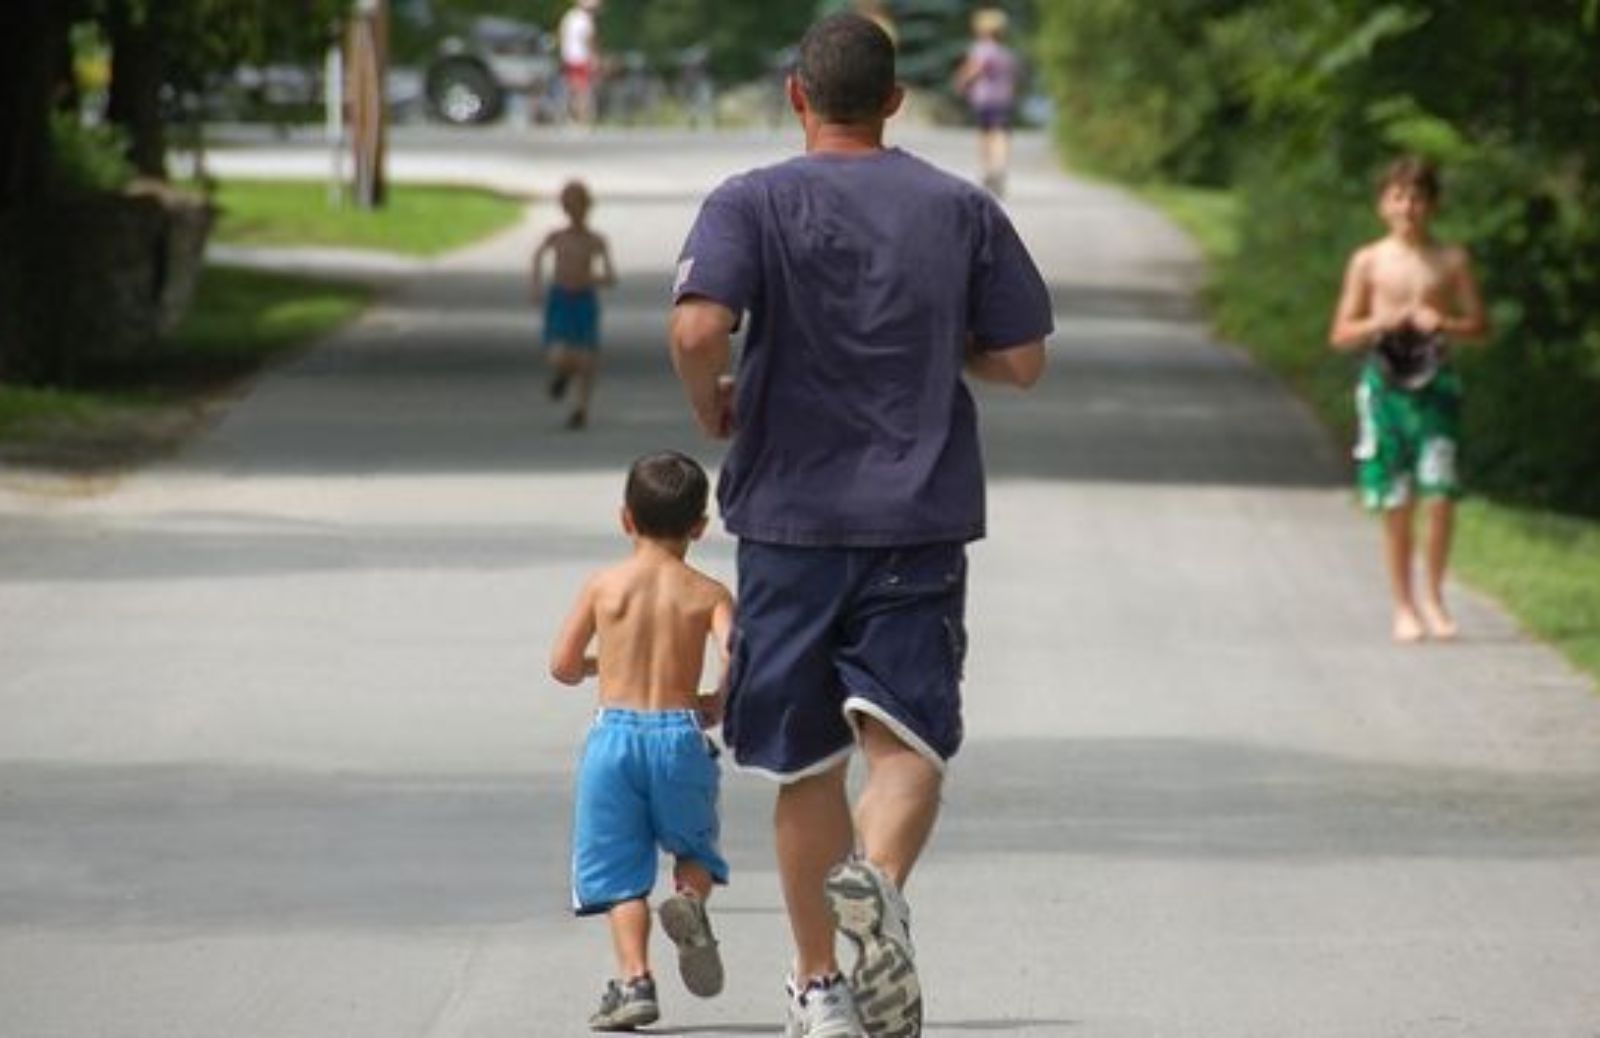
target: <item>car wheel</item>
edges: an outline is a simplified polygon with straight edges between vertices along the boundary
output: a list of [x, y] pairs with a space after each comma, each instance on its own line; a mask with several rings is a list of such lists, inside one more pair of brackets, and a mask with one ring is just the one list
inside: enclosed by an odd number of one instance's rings
[[475, 63], [464, 61], [450, 61], [431, 69], [428, 79], [428, 97], [433, 113], [443, 121], [457, 125], [480, 124], [491, 120], [499, 115], [503, 102], [502, 90], [485, 69]]

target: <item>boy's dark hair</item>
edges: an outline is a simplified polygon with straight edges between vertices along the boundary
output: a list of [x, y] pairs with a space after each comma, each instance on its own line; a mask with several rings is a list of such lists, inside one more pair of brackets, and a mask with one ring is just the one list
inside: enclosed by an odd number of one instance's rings
[[1431, 161], [1416, 155], [1405, 155], [1394, 160], [1385, 169], [1379, 180], [1378, 187], [1380, 194], [1395, 186], [1409, 188], [1421, 194], [1431, 202], [1437, 202], [1441, 193], [1438, 169]]
[[708, 475], [694, 459], [675, 451], [663, 451], [638, 458], [630, 467], [625, 490], [625, 501], [639, 534], [650, 538], [678, 540], [689, 537], [695, 525], [705, 516], [709, 490]]
[[849, 11], [825, 17], [811, 26], [800, 42], [795, 75], [811, 107], [830, 123], [868, 123], [880, 117], [895, 88], [895, 46], [886, 32], [871, 19]]

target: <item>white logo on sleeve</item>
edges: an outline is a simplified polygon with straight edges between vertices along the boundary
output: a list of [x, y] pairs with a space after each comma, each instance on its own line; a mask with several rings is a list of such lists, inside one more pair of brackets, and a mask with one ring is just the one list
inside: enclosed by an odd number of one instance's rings
[[693, 256], [679, 261], [673, 288], [674, 294], [681, 292], [691, 275], [694, 264]]

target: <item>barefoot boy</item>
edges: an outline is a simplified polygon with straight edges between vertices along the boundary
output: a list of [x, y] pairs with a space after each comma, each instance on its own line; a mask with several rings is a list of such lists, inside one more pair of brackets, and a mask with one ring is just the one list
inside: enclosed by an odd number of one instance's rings
[[[1443, 588], [1451, 542], [1454, 502], [1461, 494], [1457, 473], [1461, 392], [1460, 378], [1449, 362], [1449, 342], [1480, 341], [1489, 331], [1486, 316], [1467, 251], [1433, 241], [1428, 227], [1439, 199], [1437, 170], [1424, 160], [1406, 156], [1389, 165], [1379, 184], [1378, 211], [1388, 235], [1357, 250], [1349, 261], [1329, 337], [1334, 349], [1367, 352], [1356, 390], [1360, 434], [1354, 452], [1363, 502], [1369, 509], [1383, 512], [1386, 560], [1393, 602], [1393, 636], [1399, 642], [1415, 642], [1427, 635], [1448, 640], [1457, 628], [1443, 601]], [[1419, 602], [1413, 591], [1412, 530], [1416, 496], [1426, 499], [1425, 591]]]
[[[593, 201], [585, 184], [574, 180], [563, 187], [559, 201], [570, 223], [547, 236], [532, 256], [531, 292], [535, 302], [545, 299], [543, 338], [553, 373], [549, 391], [554, 399], [561, 400], [570, 382], [576, 382], [576, 402], [566, 427], [579, 430], [585, 426], [597, 368], [600, 312], [597, 288], [615, 285], [616, 277], [605, 239], [588, 228], [587, 217]], [[543, 271], [546, 254], [553, 256], [553, 282], [545, 289]]]
[[[679, 453], [663, 452], [638, 459], [629, 472], [621, 521], [635, 545], [629, 558], [589, 578], [552, 649], [551, 675], [571, 686], [598, 673], [600, 710], [588, 736], [578, 774], [574, 832], [574, 905], [579, 915], [608, 913], [618, 968], [589, 1024], [595, 1030], [629, 1029], [656, 1021], [659, 1013], [648, 954], [650, 915], [647, 901], [656, 879], [658, 846], [674, 856], [675, 893], [659, 906], [662, 927], [677, 946], [681, 978], [690, 992], [707, 998], [721, 991], [724, 971], [704, 906], [714, 883], [726, 883], [729, 869], [718, 848], [718, 764], [701, 726], [720, 720], [721, 696], [703, 698], [698, 692], [707, 638], [713, 639], [725, 661], [734, 603], [727, 588], [684, 563], [688, 545], [705, 530], [708, 480], [700, 465]], [[598, 635], [598, 656], [586, 655]]]

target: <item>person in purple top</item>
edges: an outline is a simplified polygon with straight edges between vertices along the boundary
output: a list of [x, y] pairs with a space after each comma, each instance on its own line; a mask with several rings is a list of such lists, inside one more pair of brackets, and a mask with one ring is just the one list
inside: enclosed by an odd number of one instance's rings
[[[884, 146], [884, 124], [902, 102], [890, 39], [872, 20], [848, 12], [822, 19], [803, 38], [787, 96], [806, 134], [804, 155], [727, 179], [705, 201], [679, 259], [670, 336], [673, 361], [700, 426], [711, 437], [732, 439], [717, 486], [724, 523], [738, 538], [739, 591], [724, 737], [738, 765], [778, 779], [775, 849], [796, 950], [786, 1033], [797, 1038], [920, 1034], [921, 999], [901, 892], [934, 826], [946, 764], [962, 742], [960, 683], [965, 650], [966, 543], [984, 535], [984, 477], [969, 377], [1027, 388], [1042, 375], [1053, 313], [1047, 287], [1009, 220], [990, 194], [899, 149]], [[845, 772], [858, 747], [868, 771], [852, 820]], [[840, 930], [857, 946], [850, 979], [839, 972], [834, 940]], [[743, 319], [748, 324], [736, 368], [731, 337]]]
[[1009, 22], [1006, 11], [996, 8], [985, 8], [975, 12], [972, 19], [974, 41], [956, 75], [956, 89], [967, 98], [980, 133], [980, 159], [984, 185], [997, 196], [1003, 194], [1010, 153], [1010, 130], [1013, 117], [1020, 69], [1016, 54], [1002, 42]]

